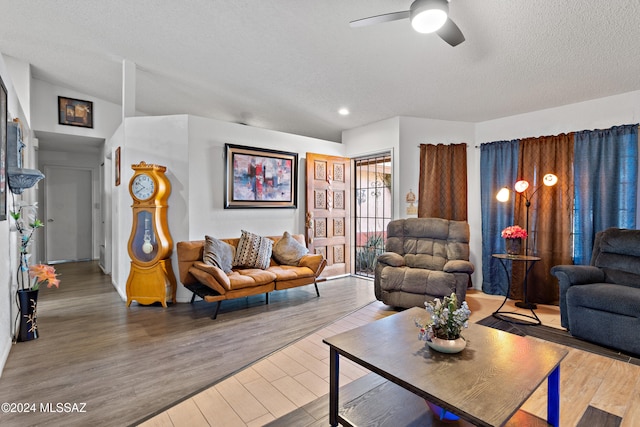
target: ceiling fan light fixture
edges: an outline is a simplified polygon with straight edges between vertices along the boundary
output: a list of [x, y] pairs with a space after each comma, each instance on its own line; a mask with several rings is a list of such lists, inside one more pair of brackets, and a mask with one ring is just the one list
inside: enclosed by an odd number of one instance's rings
[[431, 33], [437, 31], [444, 25], [448, 18], [448, 4], [447, 0], [415, 0], [410, 7], [410, 18], [411, 24], [415, 31], [422, 33]]

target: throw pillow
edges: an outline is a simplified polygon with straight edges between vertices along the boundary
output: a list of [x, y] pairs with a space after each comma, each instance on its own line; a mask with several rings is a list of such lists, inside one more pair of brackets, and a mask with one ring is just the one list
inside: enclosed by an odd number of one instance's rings
[[252, 268], [266, 269], [269, 266], [272, 253], [273, 242], [271, 239], [254, 234], [244, 230], [242, 230], [242, 234], [237, 247], [235, 257], [233, 262], [233, 266]]
[[301, 258], [309, 252], [307, 248], [292, 237], [289, 232], [285, 231], [281, 239], [278, 240], [273, 247], [273, 257], [279, 264], [286, 265], [297, 266]]
[[232, 270], [232, 265], [234, 258], [234, 249], [232, 245], [210, 236], [205, 236], [205, 241], [203, 257], [203, 261], [208, 264], [215, 266], [221, 269], [226, 273], [230, 273]]

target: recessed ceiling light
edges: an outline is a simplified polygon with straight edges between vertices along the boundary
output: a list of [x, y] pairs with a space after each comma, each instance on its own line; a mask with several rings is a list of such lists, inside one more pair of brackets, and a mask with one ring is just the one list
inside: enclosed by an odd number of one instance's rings
[[343, 107], [344, 108], [340, 108], [338, 111], [339, 114], [345, 116], [350, 114], [349, 110], [348, 109]]

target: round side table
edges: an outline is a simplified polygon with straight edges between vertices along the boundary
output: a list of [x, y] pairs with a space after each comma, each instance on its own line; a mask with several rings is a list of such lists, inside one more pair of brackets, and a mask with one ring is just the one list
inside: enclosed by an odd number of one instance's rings
[[[508, 282], [508, 289], [504, 300], [498, 309], [492, 315], [498, 319], [517, 324], [534, 325], [540, 325], [541, 322], [534, 310], [537, 306], [527, 301], [527, 279], [529, 272], [535, 263], [541, 259], [541, 257], [521, 255], [497, 254], [492, 254], [493, 257], [499, 260], [506, 274]], [[523, 282], [524, 302], [517, 302], [516, 306], [530, 310], [532, 315], [516, 312], [500, 311], [509, 298], [510, 290], [512, 282], [506, 263], [508, 261], [513, 262], [524, 262], [526, 270]], [[530, 319], [534, 322], [524, 321], [521, 322], [508, 316], [502, 316], [502, 314], [507, 314]]]

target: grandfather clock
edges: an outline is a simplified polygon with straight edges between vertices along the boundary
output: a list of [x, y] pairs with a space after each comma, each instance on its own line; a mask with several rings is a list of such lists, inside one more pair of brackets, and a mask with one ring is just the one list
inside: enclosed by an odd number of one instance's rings
[[166, 167], [157, 165], [141, 162], [136, 165], [131, 165], [134, 172], [129, 184], [129, 189], [132, 199], [133, 221], [131, 234], [128, 243], [128, 252], [131, 259], [131, 267], [126, 286], [127, 298], [127, 307], [134, 300], [141, 304], [161, 303], [163, 307], [167, 307], [167, 288], [174, 304], [176, 300], [176, 290], [177, 286], [170, 259], [173, 245], [167, 222], [167, 202], [170, 192], [170, 183], [165, 175]]

